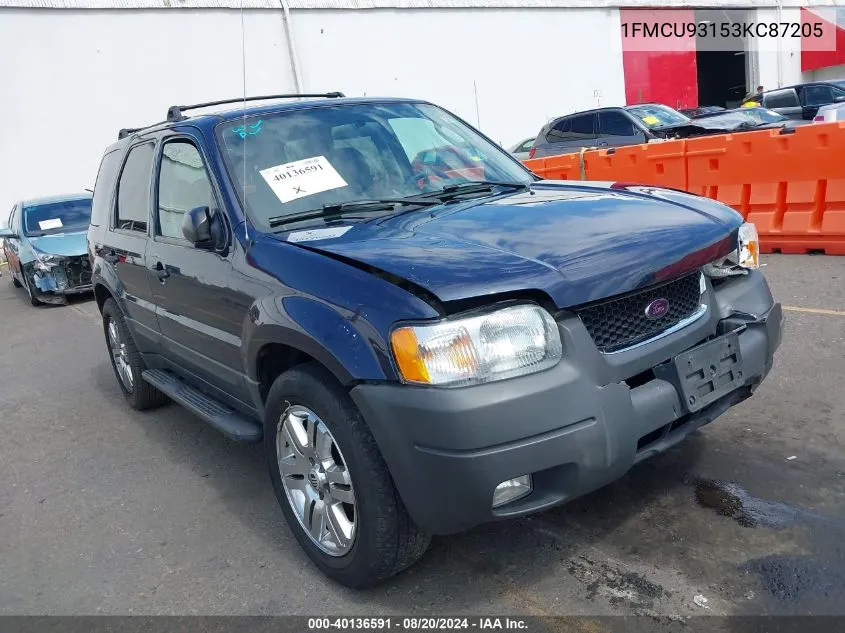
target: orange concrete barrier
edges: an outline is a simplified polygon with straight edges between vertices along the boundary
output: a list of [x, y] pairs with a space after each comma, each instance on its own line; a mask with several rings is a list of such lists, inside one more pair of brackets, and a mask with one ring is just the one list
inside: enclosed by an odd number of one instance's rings
[[761, 246], [765, 252], [803, 253], [813, 249], [845, 256], [845, 123], [803, 125], [796, 128], [793, 134], [781, 134], [778, 129], [692, 139], [687, 142], [688, 191], [722, 201], [739, 211], [747, 220], [755, 223], [761, 236]]
[[593, 150], [525, 162], [533, 171], [544, 178], [634, 182], [672, 187], [716, 199], [734, 208], [758, 227], [763, 252], [803, 253], [809, 251], [821, 251], [833, 255], [845, 255], [845, 122], [799, 126], [787, 134], [772, 130], [703, 137], [606, 150]]
[[685, 153], [687, 140], [676, 140], [665, 142], [598, 150], [586, 152], [584, 156], [586, 178], [591, 180], [606, 181], [610, 180], [645, 183], [660, 183], [666, 186], [685, 190], [687, 186], [687, 167]]
[[545, 179], [552, 180], [579, 180], [583, 179], [581, 175], [579, 153], [575, 153], [536, 159], [530, 159], [523, 162], [532, 172]]

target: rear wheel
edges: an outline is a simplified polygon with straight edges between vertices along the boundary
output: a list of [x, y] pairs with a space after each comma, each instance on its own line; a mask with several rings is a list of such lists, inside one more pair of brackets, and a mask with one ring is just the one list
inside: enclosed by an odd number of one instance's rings
[[275, 493], [294, 536], [314, 563], [329, 577], [349, 587], [360, 588], [374, 585], [412, 565], [423, 555], [431, 538], [413, 523], [404, 506], [369, 428], [344, 389], [326, 369], [314, 362], [295, 367], [279, 376], [272, 386], [267, 400], [264, 439], [266, 456]]
[[166, 395], [142, 379], [141, 375], [146, 367], [132, 339], [122, 313], [110, 297], [103, 305], [102, 314], [104, 331], [112, 365], [120, 387], [126, 400], [133, 409], [142, 410], [166, 403], [169, 399]]

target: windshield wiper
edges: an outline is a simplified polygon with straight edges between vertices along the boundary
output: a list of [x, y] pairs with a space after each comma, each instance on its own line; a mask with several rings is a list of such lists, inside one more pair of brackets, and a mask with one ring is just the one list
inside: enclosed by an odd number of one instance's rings
[[325, 204], [319, 209], [310, 210], [271, 218], [267, 221], [270, 227], [274, 228], [296, 222], [322, 218], [327, 221], [352, 212], [368, 212], [391, 211], [398, 205], [411, 205], [430, 206], [440, 204], [436, 201], [415, 197], [407, 197], [407, 198], [364, 200], [330, 204]]
[[506, 187], [516, 191], [528, 189], [529, 185], [525, 183], [511, 182], [485, 181], [467, 181], [469, 182], [445, 185], [442, 189], [435, 191], [422, 194], [417, 197], [426, 198], [436, 198], [442, 201], [446, 201], [458, 196], [468, 194], [489, 192], [495, 187]]

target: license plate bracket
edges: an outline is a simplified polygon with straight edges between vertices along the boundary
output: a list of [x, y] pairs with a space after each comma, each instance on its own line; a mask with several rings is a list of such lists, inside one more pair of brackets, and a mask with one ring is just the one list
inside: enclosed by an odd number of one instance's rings
[[734, 390], [743, 384], [742, 360], [737, 333], [732, 332], [686, 351], [654, 369], [656, 377], [671, 382], [675, 387], [684, 405], [688, 412], [695, 412], [705, 407]]

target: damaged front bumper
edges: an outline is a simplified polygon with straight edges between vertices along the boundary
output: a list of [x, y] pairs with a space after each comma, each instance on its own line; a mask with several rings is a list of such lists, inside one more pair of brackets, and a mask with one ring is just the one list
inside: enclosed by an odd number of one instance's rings
[[24, 264], [22, 268], [28, 286], [37, 299], [46, 303], [63, 303], [67, 296], [88, 293], [93, 291], [90, 263], [86, 254], [81, 256], [53, 257], [48, 265], [41, 261]]

